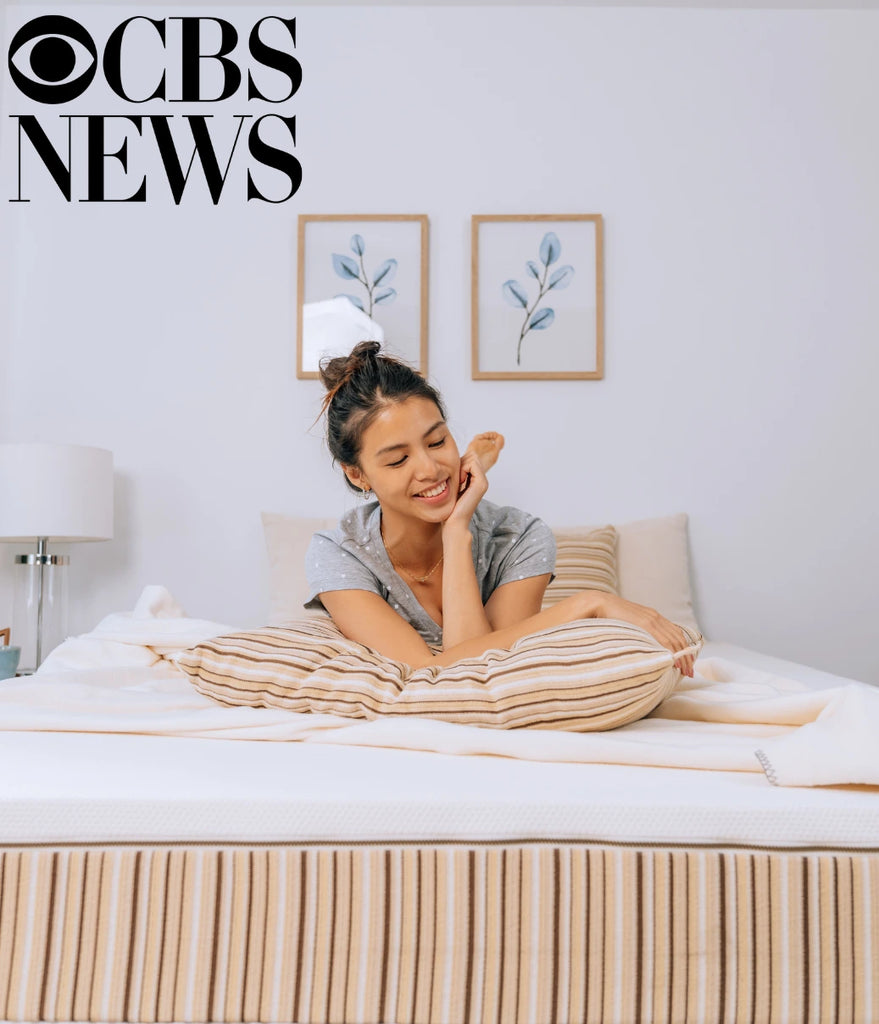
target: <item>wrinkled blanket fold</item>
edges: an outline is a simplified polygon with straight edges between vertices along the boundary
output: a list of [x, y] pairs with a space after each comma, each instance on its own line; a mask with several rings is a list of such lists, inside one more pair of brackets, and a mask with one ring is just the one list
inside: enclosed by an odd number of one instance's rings
[[879, 689], [858, 682], [818, 688], [719, 658], [699, 658], [696, 678], [683, 680], [673, 695], [646, 719], [605, 733], [548, 732], [528, 729], [496, 730], [423, 719], [356, 721], [331, 715], [301, 714], [278, 709], [223, 706], [197, 692], [174, 663], [174, 655], [206, 639], [232, 631], [228, 626], [188, 617], [163, 587], [147, 587], [133, 612], [108, 616], [91, 633], [67, 641], [53, 652], [36, 675], [0, 682], [0, 730], [36, 730], [157, 734], [228, 739], [291, 740], [428, 750], [452, 754], [482, 754], [538, 760], [764, 772], [770, 783], [785, 786], [852, 784], [879, 785]]

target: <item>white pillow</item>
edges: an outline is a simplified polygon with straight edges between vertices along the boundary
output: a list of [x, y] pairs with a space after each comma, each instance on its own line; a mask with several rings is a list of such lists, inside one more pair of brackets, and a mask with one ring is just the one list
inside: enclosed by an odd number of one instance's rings
[[311, 613], [303, 607], [310, 596], [304, 567], [307, 548], [315, 532], [334, 529], [338, 524], [338, 518], [305, 518], [262, 512], [262, 519], [269, 560], [270, 574], [269, 625], [281, 626], [300, 620], [310, 614], [324, 614], [320, 612]]
[[[694, 613], [690, 587], [687, 535], [687, 515], [683, 514], [631, 522], [617, 526], [617, 570], [620, 596], [654, 608], [674, 622], [700, 632]], [[315, 531], [336, 528], [338, 519], [308, 519], [263, 512], [262, 517], [270, 565], [270, 598], [269, 625], [280, 626], [300, 620], [307, 614], [302, 607], [309, 597], [304, 570], [305, 552]], [[597, 527], [579, 527], [566, 532], [582, 530], [585, 534]]]
[[688, 541], [688, 519], [685, 513], [629, 522], [617, 526], [617, 569], [620, 595], [626, 599], [654, 608], [671, 621], [701, 633], [694, 612], [690, 581]]

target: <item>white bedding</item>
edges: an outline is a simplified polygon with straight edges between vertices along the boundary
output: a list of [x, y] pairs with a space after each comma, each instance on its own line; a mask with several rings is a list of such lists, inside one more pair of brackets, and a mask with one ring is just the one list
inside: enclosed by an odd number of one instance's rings
[[[691, 679], [650, 718], [610, 733], [584, 734], [530, 730], [491, 730], [427, 720], [354, 721], [327, 715], [300, 715], [276, 709], [226, 708], [197, 693], [173, 663], [173, 652], [227, 627], [186, 618], [161, 587], [146, 592], [134, 613], [109, 617], [92, 633], [61, 646], [36, 676], [0, 683], [0, 840], [7, 842], [59, 841], [72, 835], [85, 839], [356, 839], [599, 838], [627, 841], [879, 847], [879, 791], [845, 783], [879, 784], [879, 690], [723, 645], [709, 644]], [[837, 785], [833, 790], [772, 787], [766, 777], [787, 786]]]

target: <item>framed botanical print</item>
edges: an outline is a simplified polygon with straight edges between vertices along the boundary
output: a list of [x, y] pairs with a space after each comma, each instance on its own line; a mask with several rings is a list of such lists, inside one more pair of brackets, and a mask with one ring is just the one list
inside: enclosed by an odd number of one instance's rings
[[472, 379], [601, 379], [603, 375], [603, 220], [600, 214], [564, 214], [560, 215], [473, 215], [471, 225], [472, 282], [471, 294]]
[[321, 359], [348, 353], [360, 340], [379, 340], [390, 353], [406, 361], [424, 375], [427, 370], [428, 288], [428, 216], [400, 214], [380, 215], [303, 214], [298, 220], [297, 378], [317, 378]]

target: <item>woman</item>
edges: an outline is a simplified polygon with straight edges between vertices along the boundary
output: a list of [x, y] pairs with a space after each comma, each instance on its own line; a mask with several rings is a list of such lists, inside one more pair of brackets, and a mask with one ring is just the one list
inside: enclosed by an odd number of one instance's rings
[[[305, 560], [313, 607], [324, 607], [344, 635], [409, 666], [447, 665], [493, 648], [508, 648], [523, 636], [582, 618], [618, 618], [646, 629], [671, 651], [682, 651], [689, 643], [682, 630], [653, 610], [599, 591], [583, 591], [541, 612], [541, 604], [554, 567], [555, 547], [551, 531], [540, 520], [514, 508], [501, 508], [483, 500], [488, 488], [485, 470], [493, 463], [503, 442], [498, 434], [479, 435], [461, 457], [449, 430], [440, 393], [408, 366], [381, 353], [378, 342], [362, 342], [346, 357], [334, 358], [321, 367], [329, 448], [351, 487], [374, 501], [345, 515], [338, 530], [315, 534]], [[692, 656], [683, 657], [677, 667], [692, 676]]]

